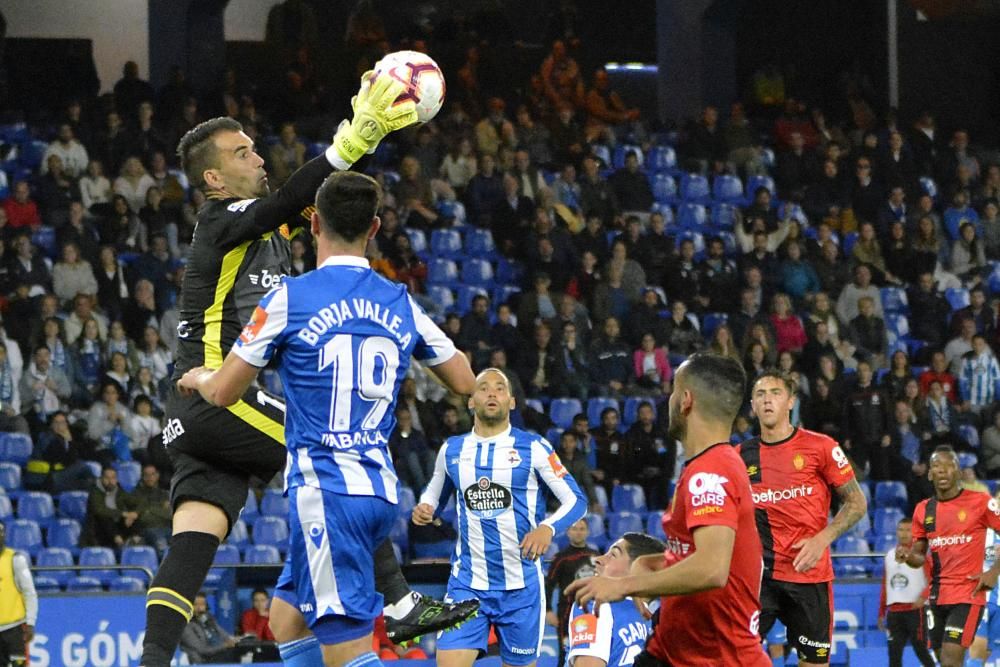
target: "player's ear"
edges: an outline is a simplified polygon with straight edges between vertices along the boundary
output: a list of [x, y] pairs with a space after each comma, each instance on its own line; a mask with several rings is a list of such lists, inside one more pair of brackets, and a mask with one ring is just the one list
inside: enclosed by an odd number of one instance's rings
[[314, 238], [318, 238], [321, 232], [321, 227], [318, 212], [314, 210], [311, 215], [310, 220], [310, 229], [311, 233]]
[[381, 222], [380, 217], [376, 215], [373, 217], [370, 229], [369, 230], [367, 239], [372, 240], [377, 234], [381, 226]]
[[203, 172], [202, 176], [206, 185], [212, 189], [222, 189], [226, 186], [224, 184], [224, 179], [221, 173], [215, 169], [207, 169]]

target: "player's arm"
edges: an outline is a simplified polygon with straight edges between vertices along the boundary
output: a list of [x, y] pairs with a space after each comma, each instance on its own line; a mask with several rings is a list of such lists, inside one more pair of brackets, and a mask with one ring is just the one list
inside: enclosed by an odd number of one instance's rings
[[867, 512], [867, 501], [856, 479], [851, 479], [847, 482], [835, 488], [841, 503], [841, 507], [831, 522], [821, 531], [812, 537], [807, 539], [801, 540], [792, 545], [792, 549], [800, 549], [793, 562], [796, 572], [804, 572], [814, 567], [831, 543], [855, 525]]
[[452, 392], [462, 395], [471, 395], [475, 388], [475, 378], [468, 360], [464, 354], [459, 352], [454, 344], [413, 299], [409, 294], [408, 299], [415, 326], [419, 336], [417, 345], [414, 347], [413, 356], [429, 370], [432, 376]]
[[572, 607], [567, 630], [569, 648], [567, 663], [573, 667], [606, 667], [610, 658], [611, 640], [615, 630], [615, 621], [612, 607], [606, 604], [598, 606], [594, 605], [595, 612], [587, 611], [590, 607], [581, 608], [578, 604]]
[[911, 567], [916, 568], [924, 567], [926, 559], [928, 545], [928, 541], [924, 538], [914, 538], [910, 548], [899, 546], [896, 551], [896, 557], [897, 562], [905, 563]]
[[219, 407], [227, 407], [236, 403], [252, 384], [260, 369], [248, 363], [231, 351], [227, 356], [221, 368], [214, 371], [201, 366], [190, 370], [177, 382], [182, 394], [197, 390], [206, 402]]
[[415, 525], [427, 525], [433, 521], [439, 508], [444, 507], [450, 494], [454, 492], [455, 487], [447, 473], [446, 461], [448, 445], [446, 441], [439, 449], [435, 463], [435, 467], [431, 479], [421, 495], [419, 503], [415, 507], [410, 517]]
[[26, 613], [23, 628], [24, 642], [30, 642], [33, 637], [39, 609], [38, 597], [30, 571], [28, 559], [22, 553], [15, 552], [12, 563], [13, 572], [15, 585], [23, 597]]
[[[979, 580], [973, 594], [977, 593], [981, 590], [991, 590], [996, 588], [998, 579], [1000, 576], [1000, 558], [997, 558], [991, 567], [980, 575], [972, 575], [970, 578]], [[982, 522], [984, 528], [991, 529], [995, 531], [1000, 530], [1000, 505], [994, 498], [989, 498], [987, 505], [982, 514], [983, 519]]]
[[567, 587], [566, 595], [573, 595], [579, 604], [584, 605], [593, 599], [596, 604], [617, 601], [629, 596], [646, 598], [673, 595], [686, 595], [724, 587], [728, 579], [737, 530], [727, 525], [712, 524], [697, 527], [692, 535], [695, 546], [694, 553], [669, 567], [650, 572], [633, 574], [619, 578], [599, 576], [575, 581]]
[[464, 353], [456, 352], [451, 358], [440, 364], [427, 367], [432, 376], [448, 389], [453, 392], [460, 395], [471, 395], [475, 388], [475, 378], [468, 359]]
[[553, 494], [559, 502], [559, 508], [536, 528], [527, 534], [521, 542], [522, 556], [533, 559], [544, 555], [555, 535], [565, 532], [570, 526], [585, 515], [588, 507], [586, 498], [573, 478], [562, 465], [552, 447], [543, 438], [532, 442], [532, 460], [534, 471]]

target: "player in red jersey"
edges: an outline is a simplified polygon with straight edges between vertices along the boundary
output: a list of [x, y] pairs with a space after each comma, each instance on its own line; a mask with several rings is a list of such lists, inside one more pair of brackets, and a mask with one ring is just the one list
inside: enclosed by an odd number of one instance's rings
[[[846, 456], [834, 440], [824, 435], [792, 426], [790, 417], [796, 398], [795, 387], [787, 376], [775, 370], [765, 372], [756, 379], [751, 394], [751, 406], [760, 423], [761, 436], [742, 442], [739, 451], [752, 485], [758, 531], [763, 545], [764, 575], [761, 592], [761, 634], [765, 636], [778, 618], [787, 626], [789, 645], [797, 649], [800, 665], [829, 665], [833, 622], [832, 567], [828, 546], [866, 514], [867, 502]], [[841, 499], [841, 509], [828, 525], [832, 487]]]
[[984, 608], [986, 591], [995, 588], [1000, 570], [1000, 558], [984, 572], [986, 529], [1000, 530], [1000, 504], [986, 493], [964, 490], [960, 483], [960, 472], [957, 455], [950, 446], [938, 446], [931, 456], [929, 478], [935, 489], [935, 496], [920, 502], [914, 510], [912, 529], [913, 541], [911, 547], [899, 546], [896, 551], [896, 559], [913, 567], [922, 567], [929, 553], [931, 561], [931, 582], [927, 610], [927, 623], [930, 645], [937, 655], [942, 667], [962, 667], [966, 651], [972, 642]]
[[665, 554], [637, 558], [628, 577], [616, 578], [597, 576], [572, 582], [565, 591], [584, 606], [588, 601], [613, 602], [628, 596], [643, 598], [662, 596], [659, 620], [644, 652], [635, 658], [635, 666], [706, 667], [770, 667], [771, 661], [761, 647], [758, 631], [760, 613], [759, 592], [762, 571], [761, 544], [756, 530], [750, 484], [741, 460], [728, 441], [732, 424], [742, 402], [746, 378], [741, 365], [733, 359], [709, 354], [695, 354], [678, 368], [669, 405], [669, 435], [682, 442], [687, 460], [671, 508], [663, 516], [668, 548]]

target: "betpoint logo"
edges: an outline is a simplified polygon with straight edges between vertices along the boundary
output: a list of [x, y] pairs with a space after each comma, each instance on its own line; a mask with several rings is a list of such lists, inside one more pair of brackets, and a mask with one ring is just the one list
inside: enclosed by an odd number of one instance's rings
[[814, 490], [813, 486], [802, 485], [784, 489], [768, 489], [762, 492], [752, 492], [753, 502], [758, 505], [763, 504], [775, 504], [781, 502], [800, 498], [812, 495]]
[[973, 542], [973, 538], [971, 535], [960, 534], [956, 535], [950, 535], [934, 537], [929, 542], [929, 546], [935, 549], [947, 546], [955, 546], [967, 544]]

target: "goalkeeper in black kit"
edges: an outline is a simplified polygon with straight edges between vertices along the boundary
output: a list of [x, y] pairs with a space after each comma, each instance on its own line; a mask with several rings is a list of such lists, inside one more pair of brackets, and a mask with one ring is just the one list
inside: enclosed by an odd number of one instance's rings
[[[181, 140], [177, 151], [192, 187], [201, 188], [208, 200], [199, 212], [179, 302], [178, 346], [174, 380], [195, 366], [219, 367], [261, 298], [290, 271], [290, 240], [307, 220], [298, 214], [313, 202], [318, 187], [333, 170], [347, 170], [388, 134], [418, 121], [413, 101], [396, 102], [404, 85], [387, 76], [366, 74], [352, 102], [354, 118], [342, 123], [327, 151], [304, 165], [276, 193], [270, 193], [263, 161], [238, 122], [224, 117], [208, 120], [189, 131]], [[193, 610], [193, 599], [203, 583], [219, 545], [228, 534], [244, 506], [251, 476], [267, 481], [285, 468], [284, 401], [254, 386], [236, 404], [224, 409], [205, 402], [197, 393], [184, 397], [174, 389], [167, 403], [163, 442], [175, 470], [171, 481], [172, 529], [171, 545], [147, 593], [145, 637], [141, 664], [147, 667], [168, 667]], [[476, 613], [478, 602], [442, 603], [412, 592], [402, 575], [390, 541], [386, 540], [375, 553], [375, 588], [384, 596], [387, 635], [399, 645], [423, 634], [453, 627]], [[282, 637], [283, 627], [273, 629], [284, 659], [306, 664], [320, 652], [315, 638]]]

